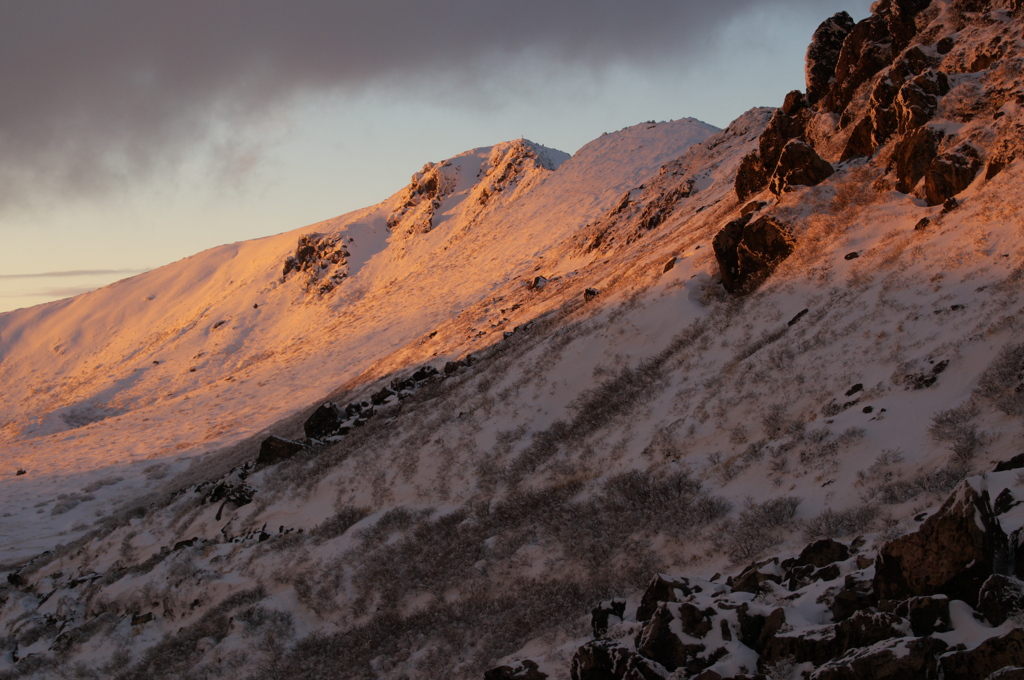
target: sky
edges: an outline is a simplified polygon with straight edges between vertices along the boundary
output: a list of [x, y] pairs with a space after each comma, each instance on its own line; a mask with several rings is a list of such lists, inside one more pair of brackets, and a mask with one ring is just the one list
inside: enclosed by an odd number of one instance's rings
[[868, 15], [870, 0], [550, 0], [339, 1], [225, 0], [105, 0], [8, 2], [0, 3], [0, 233], [0, 312], [62, 298], [166, 264], [213, 246], [288, 231], [376, 203], [399, 191], [420, 167], [474, 148], [521, 137], [571, 153], [600, 134], [645, 121], [694, 117], [721, 127], [752, 106], [778, 106], [788, 90], [804, 88], [803, 63], [808, 40], [819, 23], [841, 9], [858, 20]]

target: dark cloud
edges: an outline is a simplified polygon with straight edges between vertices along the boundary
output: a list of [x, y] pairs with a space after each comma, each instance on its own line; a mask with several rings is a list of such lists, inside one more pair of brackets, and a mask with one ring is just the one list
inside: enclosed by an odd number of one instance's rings
[[367, 2], [260, 0], [123, 0], [95, 1], [33, 0], [0, 4], [0, 205], [55, 190], [70, 195], [104, 190], [124, 180], [150, 176], [155, 172], [174, 167], [200, 143], [246, 146], [245, 142], [214, 140], [215, 130], [231, 130], [241, 139], [245, 131], [307, 93], [341, 89], [356, 92], [381, 85], [467, 90], [485, 85], [521, 57], [597, 72], [612, 64], [660, 62], [681, 57], [696, 59], [730, 21], [745, 13], [779, 6], [802, 7], [823, 17], [845, 5], [841, 0], [637, 0], [444, 0], [374, 0]]

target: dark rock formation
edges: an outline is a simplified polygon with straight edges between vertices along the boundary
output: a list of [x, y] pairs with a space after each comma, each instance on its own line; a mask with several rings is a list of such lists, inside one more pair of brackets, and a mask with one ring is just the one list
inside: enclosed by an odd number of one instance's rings
[[727, 224], [714, 238], [713, 245], [724, 285], [727, 291], [734, 293], [742, 293], [754, 288], [772, 273], [781, 262], [791, 255], [795, 248], [795, 241], [788, 228], [771, 216], [763, 216], [752, 222], [749, 215]]
[[940, 155], [934, 159], [925, 172], [924, 177], [925, 182], [924, 189], [925, 199], [929, 205], [941, 205], [948, 199], [958, 194], [969, 186], [976, 176], [982, 165], [977, 151], [970, 145], [962, 145], [954, 151]]
[[925, 680], [938, 678], [938, 663], [936, 657], [948, 648], [947, 644], [935, 638], [919, 638], [915, 639], [895, 639], [865, 648], [852, 650], [845, 655], [822, 665], [810, 675], [811, 680], [905, 680], [918, 679]]
[[910, 193], [923, 177], [938, 153], [938, 147], [944, 136], [943, 132], [927, 126], [916, 129], [901, 140], [894, 149], [890, 169], [894, 171], [896, 176], [896, 190], [905, 193]]
[[856, 24], [844, 41], [836, 65], [834, 79], [826, 95], [820, 98], [819, 108], [826, 112], [842, 113], [850, 102], [857, 89], [890, 63], [894, 54], [894, 48], [892, 38], [884, 18], [876, 14]]
[[624, 617], [626, 602], [624, 599], [615, 599], [608, 601], [604, 601], [592, 610], [591, 624], [594, 637], [599, 638], [603, 636], [608, 632], [609, 626], [613, 623], [613, 619], [617, 619], [620, 623]]
[[979, 593], [977, 610], [994, 626], [999, 626], [1012, 616], [1017, 616], [1024, 611], [1024, 583], [1017, 579], [1010, 576], [999, 574], [994, 574], [985, 581]]
[[797, 139], [792, 139], [786, 144], [771, 176], [769, 187], [774, 194], [779, 195], [795, 186], [814, 186], [825, 180], [834, 173], [833, 167], [819, 156], [809, 144]]
[[946, 632], [950, 627], [949, 598], [942, 595], [936, 596], [924, 596], [910, 598], [898, 604], [895, 610], [897, 615], [908, 620], [915, 636], [926, 636], [938, 632]]
[[491, 669], [484, 673], [484, 680], [546, 680], [548, 675], [540, 671], [537, 663], [529, 659], [518, 661], [514, 666], [502, 666]]
[[843, 44], [849, 34], [853, 30], [855, 23], [848, 13], [844, 11], [836, 14], [819, 25], [812, 37], [811, 43], [807, 51], [805, 60], [806, 98], [809, 104], [813, 105], [827, 93], [834, 80], [836, 68]]
[[994, 573], [1006, 573], [1011, 567], [1007, 539], [993, 513], [987, 491], [978, 492], [966, 482], [944, 504], [940, 510], [926, 520], [917, 531], [886, 543], [880, 550], [876, 562], [875, 588], [880, 598], [902, 600], [912, 596], [943, 594], [975, 605], [978, 601], [979, 591], [986, 579]]
[[648, 621], [662, 602], [679, 602], [692, 594], [702, 592], [701, 587], [696, 585], [691, 586], [690, 580], [682, 577], [673, 577], [659, 574], [654, 577], [642, 596], [641, 602], [637, 610], [636, 617], [638, 621]]
[[272, 435], [264, 440], [261, 444], [260, 449], [256, 462], [256, 470], [289, 459], [299, 452], [306, 448], [303, 444]]
[[972, 650], [955, 652], [941, 657], [940, 662], [943, 680], [974, 680], [978, 678], [987, 678], [993, 673], [1007, 667], [1019, 666], [1024, 660], [1024, 629], [1017, 628], [1002, 636], [988, 639]]
[[570, 674], [571, 680], [663, 680], [667, 673], [654, 662], [617, 643], [605, 640], [596, 640], [579, 647], [571, 662]]
[[306, 437], [310, 439], [321, 439], [338, 433], [345, 418], [335, 403], [331, 402], [326, 402], [315, 410], [305, 422], [303, 426]]
[[745, 200], [765, 188], [768, 183], [769, 176], [763, 167], [758, 153], [754, 151], [744, 157], [740, 164], [734, 184], [735, 191], [740, 201]]
[[[680, 667], [690, 674], [698, 674], [727, 653], [724, 648], [708, 649], [707, 645], [701, 642], [714, 628], [716, 611], [711, 608], [701, 609], [689, 603], [661, 603], [637, 637], [636, 644], [638, 653], [657, 662], [671, 672]], [[672, 630], [678, 626], [686, 639], [682, 638]]]

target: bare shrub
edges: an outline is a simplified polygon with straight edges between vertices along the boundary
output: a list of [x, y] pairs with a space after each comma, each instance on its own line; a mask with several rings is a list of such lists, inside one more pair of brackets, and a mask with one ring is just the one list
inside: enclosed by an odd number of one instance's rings
[[976, 425], [970, 422], [978, 414], [978, 409], [973, 400], [969, 400], [960, 406], [937, 413], [932, 417], [932, 424], [929, 429], [929, 434], [935, 441], [945, 443], [953, 454], [953, 460], [960, 465], [967, 465], [973, 459], [976, 452], [985, 442], [985, 438], [979, 431]]
[[869, 505], [837, 511], [827, 508], [818, 515], [804, 523], [804, 536], [809, 541], [821, 538], [834, 538], [863, 532], [867, 529], [878, 514], [877, 507]]
[[990, 400], [998, 409], [1011, 416], [1024, 415], [1024, 343], [1006, 346], [980, 376], [976, 392], [979, 395]]
[[318, 544], [344, 534], [350, 528], [369, 514], [369, 508], [360, 508], [346, 507], [339, 509], [337, 513], [312, 529], [311, 533]]
[[722, 548], [734, 563], [747, 561], [778, 545], [783, 539], [781, 530], [792, 522], [801, 499], [791, 496], [785, 496], [758, 503], [749, 498], [745, 501], [744, 508], [734, 520], [723, 523], [721, 535]]

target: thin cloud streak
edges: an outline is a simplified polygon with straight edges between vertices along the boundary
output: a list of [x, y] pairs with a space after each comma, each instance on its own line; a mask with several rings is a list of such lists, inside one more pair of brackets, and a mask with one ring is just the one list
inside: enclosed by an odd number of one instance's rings
[[731, 21], [767, 7], [804, 9], [825, 16], [845, 5], [839, 0], [737, 0], [719, 4], [695, 0], [646, 0], [640, 4], [611, 0], [523, 0], [513, 3], [490, 0], [449, 0], [443, 4], [409, 0], [345, 3], [328, 0], [288, 3], [277, 0], [152, 0], [95, 0], [71, 3], [55, 0], [37, 0], [0, 5], [0, 89], [0, 209], [56, 193], [70, 197], [98, 194], [178, 168], [195, 150], [251, 146], [258, 131], [305, 95], [397, 89], [421, 98], [459, 93], [464, 97], [516, 97], [521, 93], [500, 86], [525, 65], [543, 63], [550, 67], [530, 78], [551, 78], [553, 73], [596, 75], [621, 64], [642, 67], [673, 63], [699, 64]]
[[98, 276], [121, 275], [129, 275], [143, 273], [150, 270], [146, 269], [96, 269], [94, 270], [74, 270], [18, 274], [0, 274], [0, 279], [10, 280], [19, 279], [48, 278], [73, 277]]

